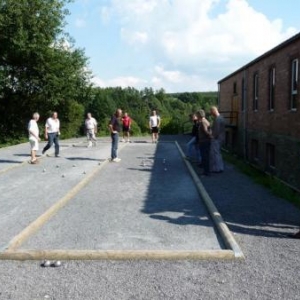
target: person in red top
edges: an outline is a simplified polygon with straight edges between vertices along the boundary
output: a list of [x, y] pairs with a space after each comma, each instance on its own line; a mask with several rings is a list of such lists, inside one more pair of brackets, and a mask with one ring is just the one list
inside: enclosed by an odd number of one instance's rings
[[125, 137], [127, 138], [126, 142], [130, 142], [130, 132], [131, 122], [131, 118], [129, 117], [127, 112], [125, 112], [123, 118], [122, 117], [123, 133], [123, 137], [122, 141], [125, 142]]

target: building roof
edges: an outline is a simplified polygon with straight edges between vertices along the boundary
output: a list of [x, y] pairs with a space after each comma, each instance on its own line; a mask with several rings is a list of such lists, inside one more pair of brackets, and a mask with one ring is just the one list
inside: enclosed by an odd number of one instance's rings
[[224, 81], [238, 73], [246, 69], [252, 65], [265, 58], [269, 56], [274, 53], [299, 39], [300, 39], [300, 31], [299, 33], [295, 35], [289, 39], [283, 42], [282, 43], [263, 54], [250, 62], [232, 73], [228, 75], [222, 79], [217, 82], [220, 83]]

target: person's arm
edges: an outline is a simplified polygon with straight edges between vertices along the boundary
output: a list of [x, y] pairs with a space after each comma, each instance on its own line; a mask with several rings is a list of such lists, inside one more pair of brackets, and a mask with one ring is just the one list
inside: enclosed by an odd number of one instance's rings
[[161, 118], [159, 117], [157, 117], [157, 126], [159, 129], [161, 122]]
[[46, 121], [44, 134], [45, 140], [48, 140], [48, 121]]
[[60, 121], [58, 119], [58, 135], [60, 135]]
[[110, 121], [108, 126], [111, 133], [116, 133], [118, 132], [114, 130], [113, 123], [115, 122], [113, 117]]
[[210, 124], [206, 119], [202, 121], [203, 125], [204, 132], [210, 137], [212, 137], [211, 132], [209, 129]]
[[97, 122], [95, 118], [94, 121], [94, 133], [97, 133]]

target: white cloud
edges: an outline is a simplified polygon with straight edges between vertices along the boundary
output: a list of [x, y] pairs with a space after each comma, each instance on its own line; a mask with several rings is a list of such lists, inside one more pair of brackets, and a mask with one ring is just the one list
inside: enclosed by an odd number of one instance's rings
[[146, 44], [148, 40], [148, 35], [146, 32], [138, 31], [134, 31], [136, 32], [129, 31], [124, 28], [122, 28], [121, 31], [121, 35], [123, 39], [127, 41], [127, 43], [134, 45], [140, 46], [142, 44]]
[[104, 80], [97, 76], [94, 76], [91, 80], [91, 81], [95, 86], [104, 88], [105, 87], [120, 87], [124, 88], [129, 87], [134, 87], [140, 89], [145, 88], [143, 87], [147, 86], [147, 82], [143, 79], [137, 77], [131, 76], [122, 76], [113, 78], [106, 80]]
[[192, 90], [198, 86], [206, 90], [215, 89], [217, 81], [230, 72], [246, 63], [280, 43], [298, 32], [295, 28], [284, 29], [282, 19], [271, 20], [261, 13], [252, 8], [246, 0], [147, 0], [133, 0], [129, 1], [119, 0], [112, 0], [110, 5], [106, 10], [111, 18], [118, 20], [120, 28], [120, 36], [124, 42], [134, 49], [140, 51], [140, 56], [145, 52], [152, 57], [153, 71], [151, 79], [145, 80], [138, 79], [134, 76], [120, 77], [111, 82], [127, 82], [131, 85], [139, 86], [144, 82], [156, 85], [162, 85], [171, 89]]

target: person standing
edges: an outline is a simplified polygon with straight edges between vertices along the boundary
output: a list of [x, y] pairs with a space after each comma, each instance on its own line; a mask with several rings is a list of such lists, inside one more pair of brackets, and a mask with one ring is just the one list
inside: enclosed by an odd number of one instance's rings
[[45, 153], [53, 144], [54, 142], [55, 148], [55, 157], [59, 157], [59, 152], [60, 148], [59, 145], [60, 125], [60, 121], [59, 121], [57, 112], [53, 112], [51, 117], [48, 118], [45, 125], [45, 139], [49, 141], [48, 142], [44, 148], [42, 152], [42, 154], [46, 154]]
[[39, 134], [39, 130], [37, 122], [38, 122], [40, 116], [39, 115], [37, 112], [35, 112], [32, 117], [28, 124], [29, 140], [30, 145], [31, 149], [31, 158], [30, 163], [33, 164], [37, 164], [38, 162], [37, 158], [36, 157], [36, 151], [40, 150], [39, 149], [39, 140], [40, 142]]
[[212, 127], [212, 138], [211, 142], [210, 159], [210, 164], [211, 172], [218, 173], [220, 173], [224, 171], [224, 165], [221, 152], [221, 147], [225, 140], [225, 120], [220, 114], [217, 107], [216, 106], [212, 106], [210, 110], [211, 115], [214, 119]]
[[118, 158], [118, 152], [117, 154], [118, 149], [119, 135], [121, 128], [120, 122], [121, 120], [122, 115], [122, 111], [121, 109], [117, 109], [115, 113], [111, 118], [110, 122], [109, 123], [109, 127], [111, 134], [112, 143], [111, 148], [111, 162], [120, 162], [121, 160], [122, 159]]
[[198, 141], [202, 156], [202, 163], [204, 170], [204, 171], [203, 175], [208, 176], [210, 175], [210, 156], [211, 138], [212, 138], [209, 121], [205, 118], [205, 114], [204, 110], [200, 110], [197, 112], [198, 124], [199, 122], [198, 133]]
[[193, 148], [195, 153], [197, 163], [200, 164], [201, 162], [201, 155], [200, 148], [198, 144], [198, 120], [196, 114], [192, 114], [191, 117], [193, 124], [192, 131], [191, 135], [193, 136], [187, 144], [187, 152], [186, 159], [190, 160], [193, 156]]
[[157, 114], [155, 110], [153, 110], [152, 113], [151, 117], [150, 115], [149, 126], [151, 131], [152, 137], [152, 143], [157, 143], [158, 139], [158, 135], [161, 122], [161, 120], [159, 116]]
[[88, 146], [86, 147], [92, 147], [93, 145], [96, 146], [96, 136], [95, 136], [97, 132], [97, 123], [96, 119], [92, 117], [91, 113], [87, 113], [87, 117], [85, 121], [85, 126], [86, 134], [88, 142]]
[[127, 112], [125, 112], [123, 118], [122, 117], [123, 133], [123, 137], [122, 141], [125, 142], [125, 138], [126, 136], [127, 140], [126, 142], [130, 142], [130, 134], [131, 122], [132, 122], [130, 117], [129, 117]]

